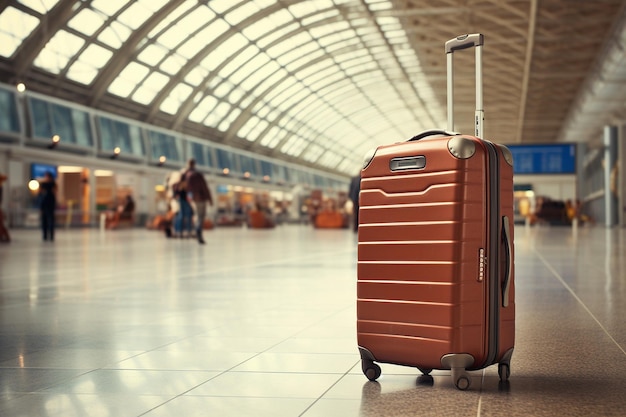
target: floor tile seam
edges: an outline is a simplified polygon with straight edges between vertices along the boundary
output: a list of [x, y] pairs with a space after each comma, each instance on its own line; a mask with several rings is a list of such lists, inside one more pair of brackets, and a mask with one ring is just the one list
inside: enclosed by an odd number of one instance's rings
[[[203, 372], [217, 372], [217, 374], [210, 378], [202, 382], [175, 396], [169, 400], [143, 413], [138, 416], [139, 417], [143, 416], [160, 407], [168, 403], [173, 401], [178, 398], [185, 396], [194, 396], [189, 394], [189, 393], [203, 385], [217, 378], [230, 372], [237, 372], [232, 370], [233, 369], [256, 357], [270, 349], [274, 347], [288, 339], [288, 338], [273, 345], [264, 351], [256, 353], [256, 354], [234, 365], [230, 368], [226, 370], [220, 371], [213, 371], [207, 370]], [[230, 397], [232, 396], [207, 396], [195, 395], [195, 396], [206, 397]], [[180, 370], [169, 370], [175, 372], [180, 372]], [[141, 369], [140, 371], [145, 371], [145, 369]], [[242, 398], [240, 397], [232, 397], [234, 398]], [[258, 398], [264, 398], [263, 396]]]
[[534, 246], [533, 250], [535, 253], [542, 261], [551, 273], [563, 286], [576, 300], [616, 346], [625, 356], [626, 354], [626, 350], [619, 343], [610, 333], [608, 330], [593, 313], [583, 301], [567, 283], [563, 278], [550, 264]]
[[358, 358], [354, 365], [345, 372], [329, 387], [309, 405], [298, 417], [302, 417], [332, 389], [339, 383], [342, 379], [351, 374], [355, 367], [357, 367], [360, 362]]

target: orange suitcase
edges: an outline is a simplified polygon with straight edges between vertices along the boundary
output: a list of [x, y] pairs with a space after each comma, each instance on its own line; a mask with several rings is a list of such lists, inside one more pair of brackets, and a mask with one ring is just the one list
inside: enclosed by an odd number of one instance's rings
[[[513, 224], [513, 180], [512, 155], [507, 148], [482, 139], [482, 80], [480, 55], [477, 51], [477, 131], [475, 136], [427, 131], [405, 142], [378, 147], [361, 172], [358, 242], [357, 335], [363, 373], [372, 381], [382, 374], [377, 362], [414, 366], [427, 375], [434, 369], [450, 369], [456, 388], [467, 389], [472, 381], [466, 371], [480, 369], [497, 363], [501, 380], [508, 381], [515, 331]], [[456, 38], [446, 43], [448, 58], [448, 108], [452, 107], [451, 56], [454, 51], [471, 47], [482, 48], [483, 36], [476, 34]], [[448, 129], [452, 130], [452, 113], [448, 112]]]

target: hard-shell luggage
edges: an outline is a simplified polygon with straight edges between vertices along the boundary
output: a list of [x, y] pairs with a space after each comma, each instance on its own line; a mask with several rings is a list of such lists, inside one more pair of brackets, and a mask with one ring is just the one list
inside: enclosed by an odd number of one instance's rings
[[405, 142], [378, 147], [366, 162], [361, 174], [358, 243], [357, 334], [363, 372], [371, 381], [380, 377], [381, 369], [375, 362], [414, 366], [427, 375], [434, 369], [450, 369], [457, 389], [468, 389], [471, 380], [466, 370], [478, 370], [497, 363], [501, 380], [508, 381], [515, 331], [513, 221], [513, 157], [506, 147], [482, 139], [482, 34], [460, 36], [445, 43], [448, 60], [448, 130], [452, 132], [454, 126], [452, 110], [453, 90], [452, 54], [457, 50], [476, 47], [477, 103], [475, 136], [434, 131], [427, 131]]

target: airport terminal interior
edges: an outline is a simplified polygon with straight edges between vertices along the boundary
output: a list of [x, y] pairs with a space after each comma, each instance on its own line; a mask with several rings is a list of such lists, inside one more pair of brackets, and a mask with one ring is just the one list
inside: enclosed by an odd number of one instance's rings
[[496, 366], [471, 372], [472, 384], [465, 392], [455, 388], [449, 371], [435, 371], [427, 378], [414, 368], [382, 364], [382, 377], [372, 383], [362, 374], [356, 339], [356, 235], [350, 230], [315, 229], [305, 225], [283, 225], [273, 230], [220, 227], [207, 233], [204, 247], [188, 239], [166, 239], [162, 233], [143, 229], [109, 231], [60, 229], [54, 243], [42, 241], [38, 230], [16, 230], [12, 245], [0, 247], [1, 300], [0, 313], [0, 416], [119, 416], [434, 416], [623, 416], [626, 408], [626, 280], [626, 233], [622, 228], [588, 227], [515, 227], [517, 332], [509, 382], [500, 383]]
[[[0, 2], [0, 417], [281, 416], [626, 416], [626, 71], [626, 3], [622, 0], [9, 0]], [[503, 198], [514, 234], [515, 345], [508, 380], [501, 381], [497, 365], [469, 371], [471, 383], [467, 390], [458, 389], [447, 366], [426, 375], [416, 368], [381, 362], [381, 377], [371, 382], [363, 373], [357, 338], [357, 280], [361, 242], [353, 227], [359, 193], [353, 188], [376, 149], [435, 130], [453, 139], [474, 134], [506, 148], [494, 147], [511, 176], [487, 176], [514, 189]], [[202, 226], [204, 241], [172, 231], [179, 208], [175, 194], [190, 160], [207, 183], [213, 200]], [[388, 166], [410, 170], [414, 178], [429, 177], [434, 158], [419, 155]], [[57, 202], [45, 223], [55, 222], [54, 239], [42, 239], [42, 194], [54, 187]], [[387, 217], [376, 221], [377, 226], [430, 223]], [[446, 41], [471, 38], [473, 47], [446, 51]], [[421, 244], [445, 237], [420, 236], [409, 240]], [[406, 193], [426, 195], [440, 185]]]

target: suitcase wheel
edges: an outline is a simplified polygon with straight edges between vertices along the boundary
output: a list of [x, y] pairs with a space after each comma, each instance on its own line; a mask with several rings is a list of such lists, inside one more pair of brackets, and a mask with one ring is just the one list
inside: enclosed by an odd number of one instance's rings
[[455, 379], [455, 386], [460, 390], [466, 390], [469, 388], [471, 384], [471, 380], [468, 374], [462, 374]]
[[509, 364], [505, 363], [499, 363], [498, 366], [498, 373], [501, 381], [503, 382], [507, 382], [509, 378], [510, 374], [510, 368]]
[[432, 372], [432, 369], [428, 368], [422, 368], [418, 367], [417, 369], [424, 375], [427, 376]]
[[379, 378], [382, 372], [380, 366], [370, 361], [362, 361], [362, 369], [364, 374], [370, 381], [374, 381]]

